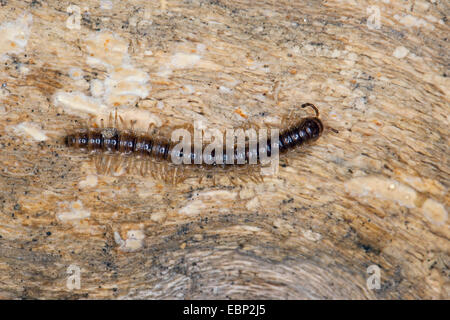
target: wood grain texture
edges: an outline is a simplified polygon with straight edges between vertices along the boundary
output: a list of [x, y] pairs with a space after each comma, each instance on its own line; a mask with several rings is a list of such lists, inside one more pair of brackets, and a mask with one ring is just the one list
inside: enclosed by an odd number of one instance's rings
[[[151, 1], [4, 1], [0, 5], [0, 147], [0, 298], [210, 299], [215, 298], [326, 299], [449, 299], [449, 270], [449, 88], [448, 2], [444, 1]], [[153, 121], [159, 128], [169, 128], [199, 120], [211, 127], [243, 127], [249, 122], [273, 127], [297, 105], [308, 101], [318, 105], [326, 129], [318, 143], [288, 156], [276, 176], [266, 178], [263, 183], [199, 185], [193, 180], [174, 187], [150, 178], [121, 174], [114, 176], [98, 175], [89, 156], [66, 149], [59, 141], [66, 131], [91, 117], [102, 117], [117, 108], [127, 120], [136, 119], [141, 129]], [[368, 266], [377, 265], [381, 271], [381, 288], [367, 288]], [[67, 285], [69, 265], [81, 268], [81, 288], [71, 290]]]

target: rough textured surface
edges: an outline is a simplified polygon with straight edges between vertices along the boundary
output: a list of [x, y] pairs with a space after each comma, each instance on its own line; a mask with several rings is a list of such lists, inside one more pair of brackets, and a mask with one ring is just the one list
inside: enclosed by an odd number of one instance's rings
[[[448, 1], [430, 1], [248, 1], [71, 1], [71, 8], [65, 1], [1, 1], [0, 6], [0, 148], [0, 298], [306, 298], [364, 298], [375, 299], [448, 298], [450, 288], [449, 275], [449, 99]], [[319, 107], [327, 129], [319, 142], [301, 152], [290, 155], [275, 177], [266, 178], [264, 183], [201, 185], [192, 180], [174, 188], [149, 178], [128, 175], [98, 176], [88, 156], [67, 150], [57, 140], [82, 120], [105, 115], [116, 107], [126, 119], [139, 119], [137, 126], [174, 126], [199, 120], [219, 128], [244, 126], [249, 120], [258, 124], [274, 125], [301, 102], [313, 102]], [[367, 287], [368, 266], [377, 265], [381, 271], [381, 288], [372, 290]], [[80, 288], [67, 287], [68, 267], [81, 269]]]

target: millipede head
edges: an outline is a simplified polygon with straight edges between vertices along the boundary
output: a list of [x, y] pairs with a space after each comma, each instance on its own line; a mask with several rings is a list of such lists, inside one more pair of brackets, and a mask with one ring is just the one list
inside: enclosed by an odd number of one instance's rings
[[324, 129], [323, 123], [322, 122], [319, 118], [315, 117], [308, 117], [303, 119], [301, 123], [300, 128], [307, 131], [310, 137], [311, 141], [317, 140], [321, 135]]
[[314, 140], [318, 139], [321, 135], [324, 129], [323, 123], [322, 122], [319, 118], [320, 113], [318, 109], [314, 104], [310, 103], [305, 103], [300, 106], [303, 108], [307, 107], [311, 107], [315, 112], [315, 116], [313, 117], [308, 117], [301, 120], [302, 125], [301, 126], [311, 132], [311, 139]]

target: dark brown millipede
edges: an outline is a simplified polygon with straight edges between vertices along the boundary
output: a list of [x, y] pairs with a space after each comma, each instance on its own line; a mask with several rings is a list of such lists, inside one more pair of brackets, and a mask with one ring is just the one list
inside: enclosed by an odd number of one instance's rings
[[[132, 130], [126, 130], [122, 131], [115, 128], [94, 128], [80, 131], [67, 135], [64, 139], [66, 146], [93, 151], [112, 153], [134, 154], [143, 157], [150, 157], [157, 160], [170, 160], [170, 155], [174, 144], [167, 139], [145, 135], [138, 134]], [[315, 116], [302, 118], [289, 128], [281, 131], [278, 141], [278, 148], [280, 153], [285, 153], [306, 143], [317, 140], [322, 134], [324, 127], [319, 117], [319, 111], [316, 106], [310, 103], [301, 104], [302, 108], [309, 107], [313, 108], [315, 112]], [[240, 154], [238, 149], [234, 147], [234, 160], [241, 158], [245, 158], [245, 163], [249, 163], [249, 157], [250, 151], [246, 145], [245, 154]], [[271, 139], [268, 137], [266, 150], [267, 156], [271, 156]], [[185, 156], [194, 162], [196, 154], [192, 149], [189, 154]], [[260, 158], [260, 148], [258, 146], [255, 152], [258, 162]], [[223, 156], [223, 164], [227, 163], [226, 152], [224, 149]], [[213, 162], [213, 166], [217, 164]]]

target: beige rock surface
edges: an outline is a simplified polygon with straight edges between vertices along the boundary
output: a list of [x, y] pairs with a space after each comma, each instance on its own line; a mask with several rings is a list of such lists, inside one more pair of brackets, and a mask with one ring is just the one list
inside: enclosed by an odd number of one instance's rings
[[[277, 299], [356, 298], [369, 299], [447, 299], [449, 295], [449, 108], [449, 4], [445, 1], [169, 1], [25, 1], [0, 0], [0, 226], [0, 298], [134, 298], [153, 299], [266, 298]], [[266, 178], [263, 183], [199, 185], [193, 180], [174, 187], [156, 180], [132, 175], [100, 176], [88, 155], [68, 150], [58, 140], [68, 130], [91, 117], [104, 117], [117, 107], [124, 119], [138, 119], [137, 128], [145, 129], [151, 121], [158, 127], [170, 127], [198, 121], [221, 128], [245, 126], [248, 121], [262, 125], [276, 124], [298, 104], [311, 101], [319, 107], [327, 130], [317, 143], [287, 157], [276, 176]], [[374, 269], [379, 267], [380, 289], [370, 289], [366, 284]], [[74, 270], [80, 270], [80, 288], [71, 286]]]

